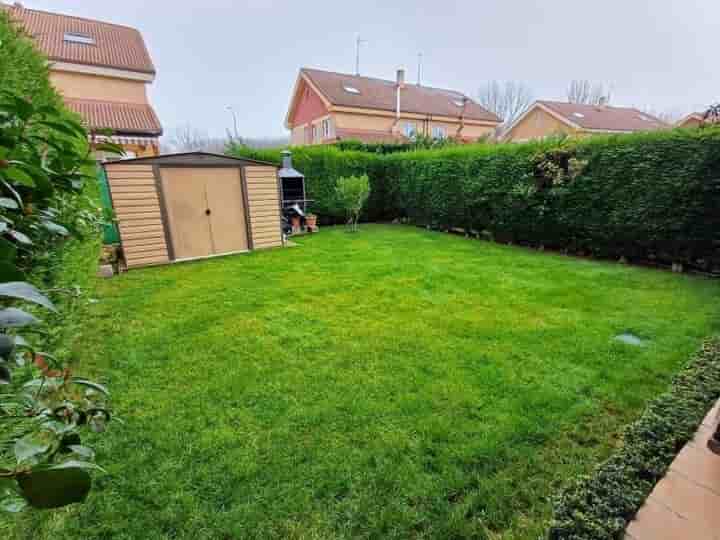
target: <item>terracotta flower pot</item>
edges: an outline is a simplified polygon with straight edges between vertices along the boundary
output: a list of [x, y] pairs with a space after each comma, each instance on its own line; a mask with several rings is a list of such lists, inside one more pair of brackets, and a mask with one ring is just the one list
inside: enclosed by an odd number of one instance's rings
[[291, 224], [293, 231], [297, 231], [300, 229], [301, 225], [301, 221], [300, 217], [295, 215], [291, 217]]
[[313, 214], [309, 214], [307, 215], [306, 216], [306, 224], [309, 230], [314, 231], [316, 228], [317, 220], [317, 216]]

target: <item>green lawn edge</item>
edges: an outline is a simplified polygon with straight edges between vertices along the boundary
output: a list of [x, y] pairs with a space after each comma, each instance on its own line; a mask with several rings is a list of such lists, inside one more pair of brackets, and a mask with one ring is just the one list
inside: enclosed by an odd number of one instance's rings
[[552, 540], [602, 540], [621, 538], [628, 523], [636, 514], [656, 484], [661, 479], [680, 450], [692, 438], [708, 411], [720, 396], [720, 336], [712, 336], [707, 339], [681, 372], [672, 381], [668, 390], [650, 402], [640, 418], [626, 428], [623, 437], [623, 445], [606, 461], [599, 465], [592, 474], [578, 478], [556, 498], [548, 537]]

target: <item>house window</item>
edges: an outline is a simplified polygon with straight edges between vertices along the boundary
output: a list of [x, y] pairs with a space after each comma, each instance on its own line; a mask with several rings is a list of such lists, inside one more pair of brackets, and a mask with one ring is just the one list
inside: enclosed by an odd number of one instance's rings
[[312, 128], [312, 140], [313, 142], [317, 141], [318, 137], [318, 132], [317, 125], [313, 125]]
[[87, 34], [72, 32], [66, 32], [64, 35], [64, 41], [72, 43], [75, 43], [87, 45], [96, 45], [95, 39], [91, 36]]
[[445, 127], [443, 126], [433, 126], [432, 131], [432, 137], [435, 139], [442, 139], [447, 137], [447, 132]]
[[322, 138], [325, 139], [329, 139], [330, 137], [330, 132], [331, 130], [330, 119], [328, 118], [322, 120], [321, 127]]
[[405, 137], [410, 138], [417, 136], [417, 127], [416, 123], [412, 122], [406, 122], [404, 125], [403, 132], [405, 136]]

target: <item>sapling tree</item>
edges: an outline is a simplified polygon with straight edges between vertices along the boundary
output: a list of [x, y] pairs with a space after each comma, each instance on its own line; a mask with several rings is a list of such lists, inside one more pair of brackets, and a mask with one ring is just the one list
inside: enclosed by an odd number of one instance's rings
[[370, 190], [369, 179], [367, 175], [343, 177], [338, 179], [335, 187], [336, 199], [339, 206], [345, 211], [347, 219], [347, 225], [350, 231], [355, 232], [358, 230], [358, 223], [361, 212], [370, 194]]

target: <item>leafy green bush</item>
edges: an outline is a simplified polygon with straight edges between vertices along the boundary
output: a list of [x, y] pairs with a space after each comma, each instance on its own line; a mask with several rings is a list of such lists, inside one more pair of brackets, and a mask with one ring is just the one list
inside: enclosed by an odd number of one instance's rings
[[[4, 14], [0, 14], [0, 61], [4, 70], [18, 68], [22, 76], [0, 78], [0, 389], [0, 509], [17, 513], [29, 505], [38, 508], [53, 508], [84, 500], [91, 486], [89, 470], [98, 469], [94, 462], [94, 452], [82, 443], [81, 436], [87, 430], [102, 431], [110, 416], [107, 401], [107, 391], [102, 385], [74, 375], [67, 361], [47, 352], [48, 337], [61, 335], [57, 327], [43, 328], [35, 314], [15, 306], [19, 302], [32, 303], [52, 312], [56, 311], [55, 304], [34, 286], [24, 281], [29, 276], [44, 284], [58, 284], [61, 271], [56, 263], [68, 237], [99, 236], [99, 210], [94, 202], [84, 197], [86, 181], [95, 179], [87, 132], [72, 113], [64, 109], [59, 98], [50, 88], [45, 59], [33, 50], [31, 42], [9, 24]], [[108, 149], [118, 151], [114, 145], [105, 145]]]
[[370, 143], [349, 139], [336, 142], [333, 146], [344, 151], [360, 151], [381, 154], [387, 154], [425, 149], [437, 149], [451, 147], [460, 144], [455, 140], [451, 138], [435, 138], [420, 135], [407, 142], [390, 142]]
[[626, 429], [621, 448], [593, 473], [574, 482], [556, 499], [553, 519], [549, 533], [550, 540], [604, 540], [621, 537], [628, 522], [636, 513], [652, 490], [655, 484], [664, 474], [681, 448], [691, 439], [706, 413], [720, 396], [720, 339], [715, 338], [707, 341], [688, 365], [673, 381], [669, 390], [650, 403], [641, 418]]
[[47, 105], [57, 107], [61, 106], [61, 99], [50, 84], [47, 59], [37, 51], [32, 41], [26, 37], [24, 31], [9, 21], [7, 11], [3, 9], [0, 12], [0, 72], [2, 76], [0, 80], [0, 89], [4, 92], [31, 99], [36, 107], [41, 107]]
[[336, 199], [339, 206], [345, 210], [347, 219], [347, 224], [353, 232], [357, 231], [360, 214], [369, 196], [370, 192], [369, 181], [367, 175], [342, 177], [337, 180], [336, 189]]
[[[605, 257], [684, 263], [705, 270], [720, 270], [720, 214], [714, 210], [720, 206], [720, 127], [699, 130], [678, 130], [627, 135], [600, 136], [579, 140], [565, 138], [520, 144], [454, 146], [437, 150], [423, 150], [385, 154], [341, 150], [330, 147], [306, 147], [294, 149], [296, 167], [306, 175], [309, 197], [316, 200], [315, 211], [326, 218], [338, 217], [338, 209], [333, 206], [333, 180], [340, 176], [368, 174], [372, 191], [363, 217], [372, 221], [406, 217], [417, 224], [447, 229], [458, 228], [507, 241]], [[278, 156], [234, 147], [230, 152], [278, 161]]]

